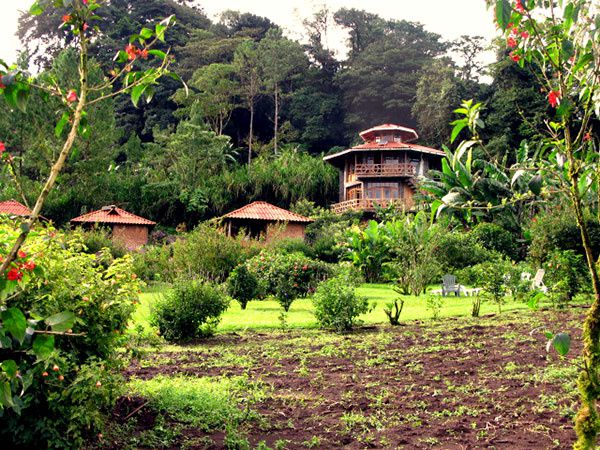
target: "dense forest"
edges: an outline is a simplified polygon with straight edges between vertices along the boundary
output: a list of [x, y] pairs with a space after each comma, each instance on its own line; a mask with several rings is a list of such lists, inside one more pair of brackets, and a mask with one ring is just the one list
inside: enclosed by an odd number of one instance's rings
[[[151, 102], [140, 101], [136, 108], [127, 98], [95, 104], [87, 113], [87, 122], [95, 125], [79, 139], [42, 214], [59, 223], [106, 204], [116, 204], [168, 226], [191, 225], [259, 198], [287, 208], [303, 198], [322, 206], [337, 200], [337, 172], [322, 161], [322, 154], [356, 143], [358, 131], [386, 121], [416, 127], [424, 144], [439, 148], [448, 142], [453, 112], [464, 98], [473, 98], [486, 104], [484, 113], [487, 150], [502, 159], [524, 139], [538, 135], [548, 105], [532, 74], [507, 60], [505, 42], [497, 43], [498, 62], [487, 69], [478, 66], [477, 57], [484, 47], [483, 38], [466, 35], [453, 43], [413, 22], [387, 19], [363, 10], [342, 8], [337, 11], [317, 10], [304, 23], [304, 44], [287, 38], [280, 27], [267, 18], [235, 11], [224, 11], [217, 22], [209, 19], [201, 8], [183, 0], [110, 0], [101, 10], [102, 20], [91, 52], [97, 65], [90, 75], [98, 81], [107, 76], [98, 67], [109, 67], [124, 41], [143, 26], [175, 13], [177, 22], [161, 49], [174, 57], [173, 67], [188, 85], [188, 93], [176, 79], [165, 79], [155, 86]], [[15, 177], [30, 201], [37, 196], [60, 141], [58, 106], [49, 101], [30, 101], [27, 114], [18, 111], [0, 117], [0, 141], [6, 142], [15, 157], [9, 177]], [[39, 72], [44, 79], [76, 80], [76, 52], [60, 44], [69, 38], [56, 15], [22, 16], [18, 32], [24, 48], [19, 57], [21, 67]], [[346, 60], [338, 60], [324, 38], [332, 24], [348, 31]], [[0, 198], [21, 198], [13, 184], [7, 178], [0, 182]], [[491, 85], [479, 82], [483, 70], [490, 70]], [[459, 64], [449, 56], [459, 54]]]

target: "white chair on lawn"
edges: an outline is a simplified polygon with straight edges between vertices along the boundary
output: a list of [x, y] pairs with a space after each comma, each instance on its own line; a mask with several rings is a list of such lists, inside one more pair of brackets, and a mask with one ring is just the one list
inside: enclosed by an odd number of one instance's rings
[[452, 292], [457, 296], [460, 296], [461, 286], [456, 283], [456, 277], [453, 275], [447, 274], [442, 277], [442, 295], [445, 296]]
[[532, 282], [532, 289], [536, 289], [539, 290], [544, 293], [547, 293], [548, 289], [545, 285], [543, 281], [544, 276], [545, 274], [545, 270], [543, 269], [538, 269], [534, 278]]

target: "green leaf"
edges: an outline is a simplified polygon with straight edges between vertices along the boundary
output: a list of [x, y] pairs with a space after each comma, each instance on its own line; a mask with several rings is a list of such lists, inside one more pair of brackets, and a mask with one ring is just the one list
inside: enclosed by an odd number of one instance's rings
[[1, 316], [3, 324], [3, 326], [15, 339], [21, 343], [24, 340], [26, 332], [27, 324], [26, 318], [20, 309], [12, 307], [2, 312]]
[[12, 397], [12, 393], [11, 388], [9, 382], [4, 382], [2, 385], [2, 392], [0, 398], [2, 404], [7, 407], [11, 407], [14, 405]]
[[564, 356], [569, 352], [570, 348], [570, 344], [571, 342], [570, 337], [567, 333], [561, 332], [555, 335], [550, 342], [556, 351], [559, 355]]
[[464, 128], [468, 125], [466, 120], [461, 120], [454, 126], [452, 130], [450, 140], [452, 144], [462, 130]]
[[20, 88], [15, 91], [15, 103], [18, 109], [25, 113], [26, 113], [27, 104], [27, 100], [29, 95], [29, 93], [28, 89], [20, 87]]
[[9, 378], [13, 378], [15, 377], [18, 370], [18, 368], [17, 363], [13, 360], [6, 360], [1, 363], [2, 370], [6, 373]]
[[45, 323], [53, 329], [51, 330], [60, 332], [65, 331], [73, 327], [76, 318], [73, 312], [69, 311], [64, 311], [49, 317], [45, 319]]
[[168, 55], [164, 52], [160, 50], [154, 49], [148, 51], [149, 54], [156, 56], [164, 60], [167, 56]]
[[143, 93], [147, 87], [147, 85], [143, 84], [139, 84], [141, 85], [137, 85], [132, 89], [131, 94], [131, 99], [134, 106], [137, 107], [140, 98]]
[[61, 135], [65, 126], [69, 121], [70, 115], [66, 112], [64, 112], [61, 118], [57, 123], [55, 127], [55, 137], [60, 138]]
[[496, 0], [495, 11], [495, 15], [499, 26], [504, 30], [507, 28], [510, 21], [511, 15], [511, 6], [508, 0]]
[[165, 37], [165, 31], [167, 27], [166, 26], [161, 24], [157, 24], [155, 28], [155, 33], [158, 39], [162, 42], [166, 41], [165, 40], [164, 35]]
[[42, 14], [44, 10], [39, 4], [40, 3], [36, 1], [30, 8], [29, 11], [30, 14], [36, 16]]
[[540, 195], [542, 184], [542, 178], [540, 174], [537, 174], [533, 177], [532, 177], [528, 184], [529, 189], [536, 195]]
[[153, 35], [153, 34], [152, 30], [149, 29], [144, 27], [140, 32], [140, 34], [139, 34], [142, 39], [146, 40], [152, 37]]
[[38, 360], [42, 360], [46, 359], [51, 355], [54, 350], [54, 336], [50, 335], [39, 334], [35, 338], [32, 345], [33, 351], [36, 356]]

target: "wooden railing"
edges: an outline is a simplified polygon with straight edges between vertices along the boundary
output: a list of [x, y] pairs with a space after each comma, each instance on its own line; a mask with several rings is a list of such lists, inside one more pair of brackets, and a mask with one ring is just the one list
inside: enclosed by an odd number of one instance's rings
[[411, 208], [411, 205], [400, 199], [353, 199], [331, 205], [331, 210], [335, 213], [342, 213], [348, 210], [358, 210], [375, 211], [375, 205], [386, 207], [391, 203], [395, 203], [399, 205], [403, 205], [407, 208]]
[[411, 163], [379, 164], [362, 164], [362, 163], [355, 166], [354, 174], [359, 177], [362, 176], [414, 176], [416, 173], [416, 169], [415, 165]]

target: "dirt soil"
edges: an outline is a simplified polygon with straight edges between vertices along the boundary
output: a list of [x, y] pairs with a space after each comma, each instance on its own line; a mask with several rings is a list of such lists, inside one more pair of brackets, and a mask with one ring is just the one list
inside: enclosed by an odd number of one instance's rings
[[[124, 376], [148, 379], [157, 375], [224, 376], [247, 374], [251, 380], [263, 382], [267, 395], [252, 406], [263, 418], [243, 423], [243, 432], [253, 448], [262, 440], [271, 448], [304, 449], [424, 448], [469, 449], [485, 448], [514, 449], [569, 448], [574, 440], [572, 419], [577, 406], [575, 358], [581, 351], [581, 325], [585, 309], [573, 308], [565, 311], [513, 312], [473, 319], [461, 318], [409, 323], [398, 327], [383, 326], [366, 328], [344, 335], [312, 330], [286, 332], [227, 334], [170, 351], [153, 352], [127, 369]], [[173, 448], [224, 448], [224, 429], [210, 434], [185, 428]], [[562, 360], [555, 352], [547, 353], [545, 331], [566, 331], [572, 336], [570, 356]], [[121, 421], [145, 401], [139, 398], [122, 398], [116, 407], [114, 420]], [[152, 427], [157, 413], [147, 406], [136, 413], [138, 431]]]

